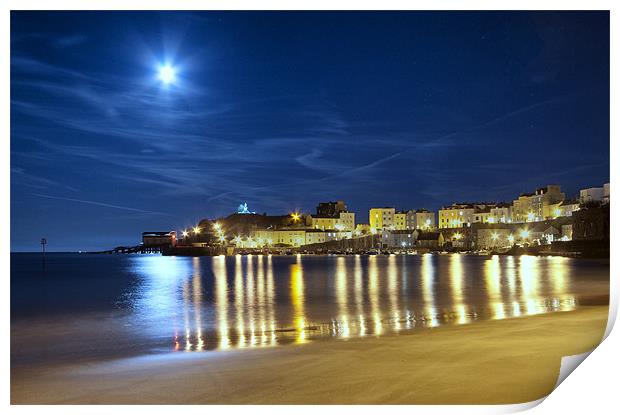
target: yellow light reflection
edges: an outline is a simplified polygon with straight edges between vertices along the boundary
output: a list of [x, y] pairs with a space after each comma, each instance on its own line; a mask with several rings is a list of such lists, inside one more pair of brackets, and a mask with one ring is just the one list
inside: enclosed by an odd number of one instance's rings
[[257, 290], [258, 314], [258, 322], [260, 326], [261, 333], [260, 342], [261, 345], [265, 345], [267, 343], [266, 332], [266, 314], [266, 304], [265, 281], [264, 264], [263, 260], [264, 256], [260, 254], [257, 258], [258, 260], [256, 281], [257, 279]]
[[559, 311], [568, 311], [573, 310], [576, 306], [576, 302], [570, 291], [570, 280], [568, 277], [570, 259], [563, 257], [547, 257], [549, 264], [549, 276], [555, 296], [557, 296], [554, 302], [554, 310]]
[[370, 256], [368, 259], [368, 276], [369, 280], [368, 287], [369, 297], [374, 324], [374, 334], [379, 336], [382, 332], [382, 325], [380, 312], [379, 295], [378, 275], [377, 256]]
[[296, 263], [291, 265], [290, 270], [290, 281], [291, 297], [294, 313], [294, 323], [297, 335], [296, 340], [297, 343], [304, 343], [306, 340], [305, 328], [306, 326], [304, 304], [304, 286], [302, 265], [300, 259]]
[[355, 295], [356, 311], [359, 316], [359, 336], [366, 336], [366, 328], [364, 316], [363, 303], [363, 287], [362, 272], [361, 259], [359, 255], [355, 255], [354, 266], [354, 287]]
[[505, 269], [507, 284], [509, 292], [510, 300], [514, 301], [516, 297], [516, 272], [515, 261], [514, 256], [507, 256], [506, 259]]
[[396, 261], [396, 256], [392, 255], [388, 257], [387, 277], [388, 281], [388, 293], [390, 305], [390, 312], [393, 316], [394, 322], [394, 330], [399, 331], [401, 327], [400, 326], [399, 301], [398, 300], [398, 271]]
[[229, 348], [230, 344], [228, 320], [228, 287], [227, 280], [226, 257], [223, 255], [212, 258], [212, 269], [214, 274], [215, 282], [216, 320], [220, 340], [219, 345], [220, 348], [225, 349]]
[[189, 305], [190, 297], [190, 290], [189, 281], [185, 280], [183, 283], [183, 289], [184, 311], [185, 335], [185, 350], [190, 351], [192, 346], [191, 339], [191, 331], [189, 313], [190, 303]]
[[432, 262], [433, 258], [432, 254], [424, 254], [422, 257], [422, 267], [421, 271], [422, 281], [422, 294], [425, 307], [425, 320], [430, 327], [436, 327], [438, 324], [434, 299], [435, 268]]
[[463, 259], [463, 255], [451, 255], [450, 260], [450, 282], [452, 297], [452, 303], [457, 316], [456, 324], [464, 324], [468, 322], [467, 310], [464, 304], [463, 285], [464, 276], [462, 263]]
[[253, 347], [257, 342], [255, 330], [255, 318], [254, 314], [255, 308], [254, 306], [255, 302], [255, 283], [254, 278], [253, 255], [247, 255], [246, 258], [247, 263], [246, 266], [246, 305], [248, 313], [249, 326], [250, 332], [250, 340], [249, 345]]
[[274, 307], [275, 294], [274, 287], [273, 264], [271, 254], [267, 258], [267, 269], [266, 273], [267, 279], [267, 300], [268, 314], [270, 333], [270, 345], [277, 345], [276, 331], [275, 333], [276, 325]]
[[204, 350], [204, 342], [202, 336], [202, 323], [201, 319], [202, 313], [202, 282], [200, 268], [200, 258], [194, 257], [193, 260], [193, 269], [194, 271], [192, 279], [193, 287], [192, 286], [194, 305], [194, 315], [195, 321], [197, 342], [195, 350], [200, 351]]
[[239, 254], [235, 259], [235, 268], [234, 291], [236, 315], [238, 338], [238, 347], [244, 347], [246, 342], [244, 322], [244, 286], [243, 275], [242, 258]]
[[493, 255], [490, 260], [485, 261], [484, 272], [487, 295], [491, 313], [491, 317], [494, 319], [502, 319], [506, 317], [505, 315], [504, 306], [501, 295], [501, 269], [498, 255]]
[[348, 309], [348, 298], [346, 263], [344, 257], [338, 257], [336, 261], [336, 292], [339, 309], [340, 321], [339, 334], [343, 337], [349, 337], [350, 331], [348, 317], [349, 310]]
[[524, 255], [519, 257], [519, 278], [521, 286], [521, 302], [525, 304], [525, 314], [527, 315], [536, 314], [540, 312], [538, 304], [540, 289], [539, 285], [540, 275], [540, 271], [539, 264], [540, 258], [532, 256]]
[[568, 288], [567, 284], [568, 264], [569, 259], [564, 257], [548, 257], [547, 259], [549, 263], [550, 278], [553, 288], [554, 293], [557, 295], [562, 295], [567, 294], [567, 290]]

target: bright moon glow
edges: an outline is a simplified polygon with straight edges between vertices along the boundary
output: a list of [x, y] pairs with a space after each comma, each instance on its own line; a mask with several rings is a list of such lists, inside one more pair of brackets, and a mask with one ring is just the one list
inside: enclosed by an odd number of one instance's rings
[[160, 67], [159, 72], [159, 78], [164, 84], [168, 84], [172, 83], [175, 79], [175, 72], [174, 68], [169, 65], [165, 65]]

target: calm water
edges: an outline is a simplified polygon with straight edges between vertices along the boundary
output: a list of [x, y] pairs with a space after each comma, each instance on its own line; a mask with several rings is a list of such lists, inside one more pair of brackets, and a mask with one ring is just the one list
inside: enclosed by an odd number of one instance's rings
[[253, 256], [188, 258], [151, 255], [101, 255], [49, 254], [44, 268], [39, 254], [11, 254], [12, 361], [13, 365], [93, 358], [123, 357], [142, 354], [181, 351], [195, 352], [236, 348], [265, 347], [323, 339], [381, 335], [419, 328], [570, 310], [588, 304], [608, 303], [609, 262], [554, 257], [506, 256], [489, 258], [459, 254], [445, 255], [371, 256]]

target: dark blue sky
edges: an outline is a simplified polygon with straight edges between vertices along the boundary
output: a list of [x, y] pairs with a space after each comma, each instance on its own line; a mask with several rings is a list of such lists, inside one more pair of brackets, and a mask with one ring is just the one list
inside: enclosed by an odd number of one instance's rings
[[[253, 211], [280, 214], [294, 210], [313, 211], [318, 201], [343, 199], [364, 223], [371, 205], [434, 209], [454, 201], [507, 200], [548, 183], [559, 183], [571, 197], [582, 187], [599, 186], [609, 180], [609, 16], [607, 12], [501, 13], [458, 12], [333, 13], [149, 12], [11, 12], [11, 249], [37, 250], [40, 237], [47, 236], [50, 250], [98, 249], [137, 243], [143, 230], [183, 229], [201, 218], [228, 215], [244, 200]], [[177, 81], [166, 88], [157, 80], [157, 66], [167, 61], [177, 69]]]

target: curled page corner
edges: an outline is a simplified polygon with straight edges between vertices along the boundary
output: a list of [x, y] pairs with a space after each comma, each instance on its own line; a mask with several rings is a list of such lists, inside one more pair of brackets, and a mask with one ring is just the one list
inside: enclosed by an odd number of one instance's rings
[[561, 364], [557, 382], [554, 387], [554, 391], [584, 360], [595, 350], [593, 349], [589, 351], [581, 354], [567, 356], [563, 356], [561, 360]]
[[547, 397], [547, 396], [542, 397], [542, 398], [532, 401], [516, 404], [502, 405], [496, 413], [513, 413], [525, 411], [533, 408], [537, 406], [543, 402]]
[[618, 299], [616, 295], [611, 295], [610, 298], [608, 319], [604, 335], [602, 341], [606, 339], [613, 328], [616, 318], [618, 310]]

